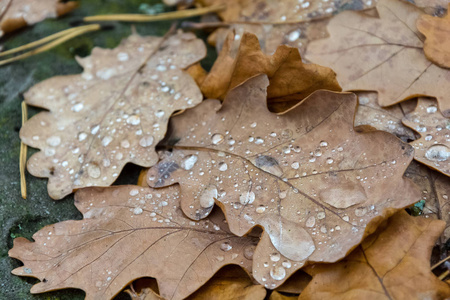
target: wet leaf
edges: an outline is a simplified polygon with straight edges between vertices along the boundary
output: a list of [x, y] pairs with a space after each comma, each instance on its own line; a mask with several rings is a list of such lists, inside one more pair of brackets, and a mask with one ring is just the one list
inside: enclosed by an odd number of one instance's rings
[[336, 75], [331, 69], [313, 64], [304, 64], [301, 59], [298, 49], [283, 45], [279, 46], [276, 52], [271, 56], [264, 54], [261, 50], [259, 42], [255, 35], [248, 33], [244, 33], [239, 47], [237, 53], [232, 53], [231, 48], [235, 36], [231, 34], [228, 37], [224, 47], [220, 53], [210, 72], [206, 77], [201, 85], [201, 89], [204, 95], [208, 98], [212, 98], [223, 99], [228, 92], [248, 79], [260, 74], [265, 74], [269, 77], [270, 84], [267, 90], [269, 102], [274, 102], [294, 100], [298, 101], [306, 97], [318, 89], [325, 89], [333, 91], [340, 91], [341, 89], [336, 80]]
[[0, 36], [26, 26], [35, 24], [47, 18], [54, 18], [65, 14], [71, 11], [77, 7], [77, 2], [73, 1], [49, 0], [41, 0], [37, 1], [29, 0], [0, 0]]
[[45, 227], [32, 236], [35, 242], [31, 242], [24, 238], [14, 239], [14, 247], [10, 250], [9, 255], [22, 261], [25, 265], [12, 271], [15, 275], [39, 278], [40, 282], [32, 287], [31, 293], [40, 293], [57, 289], [78, 288], [86, 291], [86, 299], [110, 299], [136, 278], [153, 277], [157, 279], [160, 295], [166, 299], [183, 299], [204, 284], [222, 267], [229, 264], [237, 264], [250, 272], [253, 249], [258, 238], [246, 237], [236, 237], [229, 232], [220, 211], [206, 220], [195, 222], [186, 218], [179, 207], [179, 191], [177, 187], [158, 190], [136, 186], [119, 186], [106, 188], [85, 188], [76, 193], [75, 202], [78, 209], [83, 213], [84, 219], [77, 221], [66, 221]]
[[448, 13], [447, 16], [443, 18], [434, 17], [427, 15], [422, 15], [417, 21], [417, 28], [425, 37], [424, 50], [426, 57], [434, 63], [444, 68], [450, 68], [450, 16]]
[[450, 119], [444, 117], [438, 109], [436, 101], [432, 99], [420, 98], [414, 111], [405, 116], [403, 120], [403, 123], [420, 134], [420, 138], [410, 143], [415, 149], [414, 157], [416, 160], [450, 177]]
[[378, 103], [377, 92], [355, 92], [358, 96], [359, 104], [355, 118], [355, 126], [368, 125], [378, 130], [389, 132], [395, 135], [405, 142], [408, 142], [416, 139], [414, 131], [403, 125], [402, 120], [406, 113], [413, 111], [415, 103], [414, 101], [407, 101], [388, 107], [382, 108]]
[[231, 230], [234, 234], [242, 236], [258, 225], [265, 229], [254, 256], [253, 275], [257, 281], [272, 289], [282, 284], [289, 276], [308, 262], [333, 262], [344, 257], [346, 253], [355, 247], [367, 233], [371, 233], [379, 222], [395, 210], [412, 204], [420, 199], [420, 194], [413, 184], [402, 176], [413, 155], [412, 147], [387, 133], [381, 132], [358, 133], [353, 129], [353, 119], [357, 102], [355, 94], [317, 91], [287, 112], [279, 115], [269, 112], [266, 106], [268, 79], [264, 74], [251, 79], [229, 92], [222, 106], [219, 100], [206, 100], [196, 107], [172, 119], [172, 132], [163, 145], [173, 148], [173, 152], [163, 152], [162, 161], [148, 171], [148, 182], [150, 186], [159, 187], [179, 183], [181, 191], [181, 207], [189, 218], [200, 219], [208, 215], [215, 202], [224, 210]]
[[206, 49], [202, 41], [195, 38], [192, 34], [180, 32], [167, 38], [131, 36], [113, 50], [95, 48], [91, 56], [77, 59], [84, 68], [83, 74], [53, 77], [31, 88], [25, 95], [26, 104], [50, 109], [50, 112], [43, 112], [30, 119], [22, 128], [20, 134], [22, 140], [25, 144], [42, 150], [31, 157], [28, 162], [28, 171], [35, 176], [49, 178], [48, 189], [50, 196], [55, 199], [60, 199], [76, 189], [88, 186], [107, 186], [115, 181], [125, 164], [129, 162], [149, 168], [159, 160], [154, 147], [165, 135], [168, 120], [172, 112], [194, 106], [202, 100], [202, 96], [194, 80], [181, 70], [200, 60], [205, 54]]
[[450, 92], [450, 70], [439, 67], [428, 60], [423, 53], [423, 37], [417, 29], [415, 23], [423, 12], [414, 6], [405, 2], [397, 0], [380, 0], [377, 5], [378, 18], [355, 12], [347, 11], [339, 14], [330, 21], [328, 27], [330, 38], [314, 41], [308, 46], [306, 58], [312, 62], [331, 67], [337, 74], [337, 78], [344, 90], [369, 90], [378, 92], [378, 101], [381, 106], [389, 106], [404, 100], [420, 96], [432, 96], [438, 99], [440, 109], [445, 116], [450, 116], [450, 102], [447, 97]]
[[[446, 227], [439, 240], [439, 244], [444, 245], [450, 237], [450, 203], [449, 199], [450, 191], [450, 178], [423, 165], [415, 162], [412, 162], [406, 171], [405, 176], [413, 180], [422, 192], [422, 196], [421, 199], [423, 207], [419, 212], [422, 217], [442, 220], [446, 222]], [[442, 258], [446, 257], [445, 252]], [[414, 210], [414, 207], [409, 208]]]
[[362, 244], [341, 262], [329, 265], [315, 265], [307, 268], [307, 272], [313, 276], [313, 280], [299, 297], [300, 300], [307, 299], [438, 299], [445, 299], [450, 297], [450, 288], [446, 283], [442, 282], [431, 272], [429, 260], [434, 243], [444, 228], [444, 222], [409, 216], [406, 212], [402, 211], [395, 215], [389, 220], [386, 228], [378, 231], [364, 240]]

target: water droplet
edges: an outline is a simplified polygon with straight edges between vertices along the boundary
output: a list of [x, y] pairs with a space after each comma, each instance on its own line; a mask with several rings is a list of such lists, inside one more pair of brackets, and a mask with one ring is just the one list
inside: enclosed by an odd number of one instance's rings
[[227, 170], [228, 168], [227, 164], [224, 162], [220, 162], [218, 166], [219, 166], [219, 170], [222, 171], [222, 172]]
[[225, 242], [221, 244], [220, 247], [221, 250], [226, 252], [232, 249], [232, 246], [228, 243], [230, 242]]
[[137, 189], [132, 189], [131, 191], [130, 189], [129, 195], [131, 196], [135, 196], [139, 194], [139, 190]]
[[325, 218], [326, 216], [325, 212], [318, 212], [317, 214], [317, 218], [320, 220]]
[[159, 118], [163, 117], [165, 113], [163, 110], [158, 110], [155, 112], [155, 116]]
[[321, 147], [325, 147], [329, 145], [328, 144], [326, 141], [321, 141], [320, 144]]
[[113, 139], [112, 137], [108, 136], [107, 136], [103, 138], [102, 141], [102, 145], [106, 147], [106, 146], [110, 144]]
[[319, 192], [320, 199], [324, 202], [329, 204], [337, 208], [346, 208], [356, 204], [362, 203], [366, 201], [367, 197], [364, 188], [358, 183], [347, 182], [342, 184], [337, 185], [327, 188], [325, 188]]
[[100, 127], [101, 126], [98, 125], [94, 126], [91, 130], [91, 134], [95, 135], [99, 131]]
[[134, 207], [133, 214], [138, 215], [143, 213], [143, 209], [139, 207], [136, 207], [135, 209]]
[[257, 125], [256, 121], [255, 123], [254, 121], [250, 126], [251, 128], [255, 128]]
[[87, 134], [85, 132], [81, 132], [80, 134], [79, 132], [78, 139], [80, 142], [86, 139], [87, 138]]
[[96, 163], [90, 163], [88, 167], [88, 175], [93, 178], [99, 178], [101, 174], [101, 171], [99, 167]]
[[358, 207], [360, 208], [355, 209], [355, 215], [359, 217], [360, 217], [364, 216], [367, 212], [367, 208], [363, 207]]
[[244, 205], [251, 204], [255, 200], [255, 196], [254, 192], [250, 191], [251, 192], [246, 192], [242, 194], [241, 194], [239, 199], [241, 204]]
[[446, 146], [441, 144], [437, 144], [432, 146], [426, 151], [425, 156], [428, 160], [433, 161], [446, 161], [450, 156], [450, 149]]
[[128, 140], [125, 140], [121, 141], [121, 147], [124, 148], [129, 148], [130, 146], [130, 144]]
[[426, 142], [427, 141], [430, 141], [433, 137], [431, 134], [427, 134], [425, 137]]
[[291, 260], [300, 261], [304, 260], [310, 256], [315, 250], [315, 244], [307, 230], [300, 226], [295, 222], [286, 219], [280, 216], [275, 217], [272, 215], [268, 214], [259, 219], [260, 224], [264, 227], [266, 233], [268, 234], [273, 246], [280, 252], [280, 254]]
[[82, 110], [84, 106], [83, 103], [78, 103], [74, 105], [73, 105], [71, 109], [72, 111], [77, 112], [81, 111]]
[[214, 134], [213, 134], [211, 138], [213, 144], [217, 145], [223, 142], [224, 140], [224, 136], [222, 134], [218, 133]]
[[426, 126], [422, 125], [418, 125], [416, 128], [416, 131], [421, 132], [426, 132], [427, 130]]
[[290, 32], [288, 36], [289, 41], [293, 42], [297, 40], [300, 36], [300, 30], [295, 30], [291, 32]]
[[61, 138], [58, 136], [53, 136], [49, 137], [46, 141], [48, 145], [55, 147], [59, 145], [60, 145], [61, 141]]
[[299, 162], [295, 162], [291, 164], [291, 167], [294, 169], [298, 169], [299, 167]]
[[254, 254], [255, 246], [251, 245], [249, 246], [247, 246], [244, 250], [244, 257], [249, 260], [252, 260]]
[[271, 261], [275, 262], [279, 261], [281, 257], [279, 253], [274, 253], [270, 254], [270, 257]]
[[117, 59], [120, 61], [127, 61], [129, 59], [129, 55], [128, 54], [124, 52], [121, 52], [117, 54]]
[[215, 204], [214, 203], [214, 202], [218, 195], [218, 192], [216, 187], [211, 185], [212, 186], [208, 186], [202, 193], [199, 200], [200, 202], [200, 206], [204, 208], [208, 208]]
[[430, 106], [426, 108], [428, 109], [426, 109], [428, 113], [436, 113], [437, 111], [437, 107], [433, 105]]
[[313, 227], [315, 224], [315, 218], [314, 216], [310, 216], [306, 221], [305, 226], [308, 227]]
[[286, 274], [286, 270], [281, 266], [274, 266], [270, 271], [270, 276], [275, 280], [281, 280], [285, 278]]
[[291, 268], [292, 265], [290, 261], [283, 261], [282, 264], [282, 266], [288, 269]]
[[266, 209], [264, 205], [262, 205], [258, 207], [257, 206], [256, 211], [259, 215], [260, 214], [264, 213]]
[[326, 160], [327, 164], [332, 164], [334, 160], [331, 158], [329, 158]]
[[131, 125], [139, 125], [140, 123], [140, 117], [137, 115], [133, 115], [127, 118], [127, 123]]
[[181, 163], [181, 167], [186, 170], [189, 170], [193, 168], [198, 159], [199, 158], [195, 155], [189, 155], [185, 157]]
[[140, 146], [145, 147], [143, 148], [148, 147], [152, 145], [154, 140], [153, 136], [143, 136], [145, 137], [141, 138], [139, 142]]
[[286, 139], [291, 137], [293, 133], [292, 130], [288, 129], [286, 129], [282, 131], [281, 136]]
[[255, 144], [260, 145], [258, 144], [263, 144], [264, 142], [264, 140], [262, 138], [258, 137], [257, 137], [255, 141]]

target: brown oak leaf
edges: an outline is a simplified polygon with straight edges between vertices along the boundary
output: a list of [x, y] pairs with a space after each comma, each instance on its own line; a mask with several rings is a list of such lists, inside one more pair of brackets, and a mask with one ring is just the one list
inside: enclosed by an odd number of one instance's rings
[[269, 81], [266, 75], [259, 75], [230, 91], [222, 104], [217, 100], [206, 100], [195, 108], [171, 119], [172, 131], [163, 145], [173, 148], [173, 152], [165, 152], [161, 161], [148, 171], [148, 184], [156, 188], [179, 183], [181, 192], [181, 207], [189, 218], [200, 219], [208, 215], [215, 202], [224, 210], [231, 232], [242, 237], [255, 226], [261, 226], [265, 230], [255, 252], [253, 263], [253, 275], [256, 280], [267, 287], [273, 289], [282, 284], [289, 276], [308, 262], [333, 262], [344, 257], [346, 253], [355, 247], [367, 233], [372, 232], [378, 223], [397, 209], [410, 205], [420, 199], [420, 194], [413, 183], [402, 176], [413, 155], [412, 147], [388, 133], [382, 132], [359, 133], [354, 130], [353, 121], [357, 100], [355, 94], [317, 91], [284, 114], [275, 114], [268, 111], [266, 103], [267, 96], [266, 91]]
[[0, 0], [0, 37], [7, 33], [11, 32], [20, 28], [40, 22], [47, 18], [55, 18], [71, 11], [77, 7], [77, 2], [73, 1], [49, 0], [41, 0], [37, 1], [29, 0]]
[[167, 38], [131, 36], [114, 49], [94, 49], [91, 56], [77, 59], [84, 68], [83, 74], [53, 77], [32, 87], [24, 96], [27, 104], [48, 109], [51, 112], [42, 112], [30, 119], [22, 128], [20, 134], [22, 140], [25, 144], [43, 150], [30, 157], [27, 167], [30, 173], [36, 176], [49, 178], [48, 189], [50, 196], [55, 199], [60, 199], [76, 189], [88, 186], [108, 186], [117, 178], [125, 164], [130, 162], [148, 168], [159, 160], [154, 147], [165, 135], [168, 120], [172, 112], [194, 106], [202, 100], [201, 92], [192, 78], [182, 70], [204, 57], [206, 49], [202, 41], [191, 34], [180, 32]]
[[[409, 166], [405, 173], [406, 177], [411, 179], [419, 188], [422, 192], [421, 200], [425, 201], [423, 208], [419, 213], [422, 217], [442, 220], [446, 222], [446, 226], [438, 243], [443, 246], [450, 237], [450, 203], [449, 199], [450, 193], [450, 178], [440, 173], [433, 170], [422, 164], [413, 161]], [[441, 259], [446, 257], [445, 252]], [[445, 246], [440, 248], [444, 250]]]
[[409, 216], [406, 212], [402, 211], [390, 218], [386, 228], [381, 228], [375, 233], [364, 240], [360, 246], [341, 262], [327, 265], [314, 265], [305, 270], [312, 275], [313, 279], [300, 296], [299, 300], [329, 299], [333, 300], [342, 299], [375, 299], [379, 300], [410, 299], [448, 299], [450, 295], [450, 286], [441, 281], [431, 272], [429, 260], [434, 243], [444, 228], [444, 222], [440, 221]]
[[[450, 68], [450, 15], [448, 14], [443, 18], [433, 17], [429, 15], [422, 15], [417, 21], [417, 28], [426, 38], [424, 45], [424, 51], [427, 58], [439, 66], [446, 68]], [[450, 3], [448, 7], [450, 8]]]
[[406, 113], [413, 111], [415, 103], [413, 100], [404, 102], [385, 108], [379, 106], [377, 94], [376, 92], [357, 92], [359, 104], [355, 118], [355, 126], [368, 125], [378, 130], [389, 132], [395, 135], [405, 142], [407, 142], [417, 139], [414, 131], [403, 125], [402, 120]]
[[447, 97], [450, 92], [450, 70], [439, 67], [428, 60], [423, 53], [423, 38], [416, 28], [416, 21], [422, 13], [420, 9], [406, 2], [397, 0], [380, 0], [377, 5], [379, 18], [373, 17], [360, 13], [347, 11], [339, 14], [329, 22], [328, 27], [330, 38], [314, 41], [307, 48], [306, 58], [312, 62], [331, 67], [337, 74], [337, 78], [344, 90], [370, 90], [378, 92], [378, 101], [381, 106], [389, 106], [404, 100], [420, 96], [432, 96], [438, 99], [440, 109], [445, 116], [450, 116], [450, 102]]
[[420, 134], [420, 138], [410, 143], [415, 148], [414, 158], [418, 161], [450, 177], [450, 119], [444, 117], [438, 109], [436, 101], [433, 99], [419, 98], [417, 105], [414, 111], [406, 115], [403, 119], [403, 124], [408, 127], [416, 131]]
[[253, 252], [258, 238], [246, 237], [237, 237], [229, 232], [220, 211], [209, 219], [198, 221], [193, 221], [185, 217], [179, 206], [179, 189], [175, 187], [157, 190], [135, 186], [119, 186], [103, 188], [85, 188], [75, 193], [75, 204], [83, 214], [83, 220], [63, 222], [47, 226], [33, 235], [34, 243], [22, 238], [15, 239], [13, 248], [9, 251], [9, 255], [22, 261], [25, 265], [14, 270], [12, 274], [37, 278], [42, 281], [32, 287], [31, 293], [40, 293], [57, 289], [78, 288], [86, 291], [86, 299], [111, 299], [133, 280], [142, 277], [153, 277], [157, 279], [160, 295], [166, 299], [183, 299], [203, 285], [222, 267], [229, 264], [237, 264], [250, 272]]
[[304, 64], [301, 59], [298, 49], [283, 45], [279, 46], [276, 52], [272, 55], [267, 55], [262, 52], [257, 38], [254, 34], [244, 33], [239, 47], [237, 53], [233, 53], [231, 48], [235, 35], [231, 34], [228, 37], [224, 47], [220, 53], [211, 70], [202, 83], [201, 89], [206, 98], [224, 99], [225, 95], [232, 89], [250, 78], [260, 74], [265, 74], [269, 77], [270, 84], [267, 90], [269, 102], [274, 102], [294, 100], [298, 101], [306, 97], [318, 89], [325, 89], [333, 91], [342, 91], [336, 79], [336, 75], [331, 69], [313, 64]]

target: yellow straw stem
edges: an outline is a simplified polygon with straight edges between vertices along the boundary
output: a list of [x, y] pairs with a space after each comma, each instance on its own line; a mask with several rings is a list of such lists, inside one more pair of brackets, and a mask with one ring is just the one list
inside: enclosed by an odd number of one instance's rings
[[[20, 152], [20, 163], [19, 161], [20, 167], [19, 165], [20, 171], [21, 193], [22, 198], [25, 199], [27, 198], [27, 191], [26, 182], [25, 171], [27, 156], [27, 146], [22, 142], [21, 141]], [[25, 122], [26, 122], [28, 117], [27, 114], [27, 106], [25, 102], [26, 101], [22, 101], [21, 107], [22, 109], [22, 127]]]
[[92, 24], [94, 25], [89, 25], [81, 27], [76, 30], [67, 33], [61, 37], [54, 40], [50, 42], [45, 45], [30, 51], [11, 58], [0, 61], [0, 66], [16, 61], [27, 58], [40, 53], [44, 52], [53, 48], [63, 43], [68, 40], [88, 32], [93, 31], [99, 30], [101, 28], [99, 24]]
[[28, 44], [17, 47], [6, 51], [0, 52], [0, 57], [6, 56], [10, 54], [12, 54], [32, 48], [39, 46], [55, 39], [70, 33], [76, 31], [89, 27], [89, 28], [93, 26], [91, 25], [86, 25], [84, 26], [76, 27], [61, 31], [36, 41], [32, 42]]
[[439, 276], [438, 279], [442, 281], [444, 279], [449, 275], [450, 271], [448, 270], [447, 270]]
[[103, 15], [85, 17], [83, 20], [86, 22], [115, 21], [134, 22], [150, 22], [170, 20], [186, 18], [198, 16], [206, 14], [220, 11], [225, 9], [226, 7], [224, 4], [215, 6], [200, 8], [184, 10], [158, 14], [158, 15], [132, 14]]
[[449, 256], [444, 259], [440, 261], [431, 267], [431, 270], [433, 270], [439, 266], [446, 261], [450, 259], [450, 256]]

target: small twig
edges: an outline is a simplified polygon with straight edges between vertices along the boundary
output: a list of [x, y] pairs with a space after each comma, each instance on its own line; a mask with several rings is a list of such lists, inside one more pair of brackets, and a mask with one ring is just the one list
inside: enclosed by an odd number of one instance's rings
[[[91, 25], [83, 26], [78, 28], [78, 30], [70, 31], [72, 32], [67, 33], [61, 37], [54, 40], [40, 47], [30, 51], [11, 58], [0, 61], [0, 66], [16, 61], [27, 58], [40, 53], [44, 52], [53, 48], [65, 42], [66, 41], [83, 34], [91, 31], [95, 31], [101, 29], [101, 26], [98, 24], [93, 24]], [[42, 44], [42, 41], [36, 41], [37, 45]], [[21, 46], [27, 49], [30, 48], [28, 45]]]
[[[25, 199], [27, 198], [27, 189], [26, 184], [25, 169], [27, 157], [27, 146], [22, 142], [21, 141], [20, 150], [20, 163], [19, 161], [20, 167], [19, 165], [20, 171], [21, 193], [22, 198]], [[22, 127], [26, 121], [28, 117], [27, 114], [27, 106], [25, 102], [26, 101], [22, 101], [21, 107], [22, 109]]]
[[445, 272], [441, 274], [438, 278], [440, 280], [442, 280], [449, 275], [450, 271], [448, 270], [445, 271]]
[[202, 29], [216, 28], [223, 27], [229, 27], [233, 25], [232, 23], [224, 22], [203, 22], [199, 23], [195, 22], [185, 21], [181, 23], [181, 28], [197, 29], [201, 30]]
[[224, 10], [226, 7], [224, 4], [215, 6], [185, 10], [163, 13], [156, 15], [134, 14], [128, 14], [106, 15], [90, 16], [83, 18], [83, 21], [88, 22], [113, 21], [136, 22], [150, 22], [171, 20], [178, 19], [193, 17]]
[[440, 261], [431, 267], [431, 270], [433, 270], [439, 266], [443, 263], [450, 259], [450, 256], [449, 256], [444, 259]]

